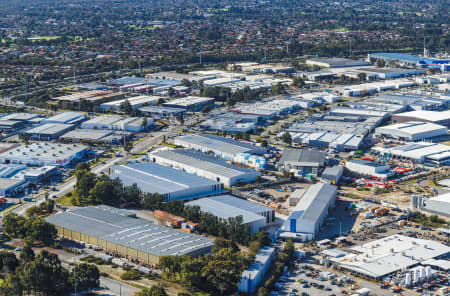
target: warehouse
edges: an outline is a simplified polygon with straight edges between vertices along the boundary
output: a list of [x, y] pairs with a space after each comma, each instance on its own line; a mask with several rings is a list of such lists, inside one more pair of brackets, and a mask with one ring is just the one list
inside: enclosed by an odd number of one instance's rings
[[9, 150], [0, 154], [0, 163], [25, 164], [35, 166], [53, 165], [60, 166], [66, 166], [83, 157], [84, 157], [87, 147], [82, 145], [72, 144], [60, 144], [43, 142], [45, 143], [33, 143], [29, 145], [23, 145]]
[[25, 134], [29, 135], [30, 139], [42, 141], [45, 140], [56, 140], [62, 135], [75, 128], [75, 125], [71, 124], [55, 123], [45, 123], [29, 130], [25, 131]]
[[146, 106], [151, 105], [157, 105], [158, 103], [161, 99], [161, 97], [157, 96], [138, 96], [136, 97], [128, 97], [130, 98], [115, 101], [104, 103], [100, 105], [100, 109], [103, 111], [120, 111], [120, 106], [126, 101], [128, 101], [133, 109], [135, 109]]
[[442, 215], [450, 217], [450, 193], [444, 193], [446, 194], [437, 195], [439, 196], [429, 198], [424, 201], [425, 205], [423, 209], [439, 215]]
[[133, 216], [133, 213], [103, 205], [73, 209], [68, 211], [58, 213], [45, 218], [46, 221], [54, 225], [60, 235], [72, 240], [80, 241], [97, 246], [107, 252], [138, 260], [146, 264], [158, 264], [161, 256], [167, 256], [174, 255], [179, 256], [186, 255], [195, 256], [209, 252], [213, 245], [213, 241], [205, 237], [186, 233], [166, 227], [157, 225], [149, 221]]
[[233, 196], [228, 195], [224, 197], [210, 197], [194, 200], [186, 203], [185, 206], [198, 206], [203, 213], [209, 213], [222, 222], [227, 222], [229, 218], [236, 218], [242, 216], [242, 225], [248, 225], [251, 234], [254, 234], [267, 225], [269, 217], [265, 217], [259, 214], [254, 212], [254, 207], [258, 207], [263, 208], [257, 211], [266, 212], [272, 212], [272, 209], [264, 207]]
[[8, 120], [17, 121], [25, 123], [32, 123], [39, 122], [44, 119], [43, 118], [41, 114], [29, 113], [11, 113], [0, 117], [1, 120]]
[[368, 60], [374, 61], [378, 60], [382, 60], [388, 62], [390, 61], [399, 63], [401, 65], [419, 67], [432, 67], [439, 68], [443, 71], [446, 71], [450, 69], [450, 60], [446, 60], [430, 58], [426, 58], [408, 54], [400, 53], [394, 53], [383, 52], [379, 53], [374, 53], [368, 54]]
[[391, 175], [390, 166], [375, 162], [359, 159], [347, 161], [345, 166], [348, 171], [353, 174], [361, 176], [373, 176], [382, 178], [386, 178]]
[[30, 182], [36, 184], [41, 183], [47, 181], [53, 176], [57, 175], [59, 173], [58, 168], [57, 166], [45, 165], [47, 166], [37, 167], [29, 167], [22, 170], [10, 178], [19, 179], [24, 179], [25, 181]]
[[143, 192], [150, 193], [157, 193], [163, 196], [166, 201], [177, 200], [183, 200], [217, 194], [225, 192], [222, 183], [187, 173], [183, 171], [161, 165], [154, 163], [137, 163], [118, 166], [114, 166], [110, 168], [110, 178], [119, 178], [124, 185], [130, 186], [136, 183]]
[[344, 171], [344, 167], [340, 165], [335, 165], [337, 166], [328, 167], [324, 170], [321, 176], [321, 180], [329, 184], [338, 184], [342, 176]]
[[[216, 116], [212, 118], [206, 120], [198, 125], [203, 129], [218, 131], [221, 131], [229, 133], [247, 133], [252, 131], [256, 129], [257, 125], [256, 121], [245, 121], [244, 117], [240, 118], [238, 117], [242, 114], [230, 113], [228, 114], [235, 114], [236, 116], [233, 115], [229, 116], [225, 115], [221, 116]], [[245, 114], [241, 116], [246, 116]]]
[[416, 141], [433, 138], [441, 136], [447, 135], [449, 129], [445, 126], [427, 122], [405, 122], [407, 123], [402, 123], [376, 128], [375, 132], [375, 136], [385, 138], [391, 138], [404, 141]]
[[270, 101], [252, 103], [254, 104], [245, 104], [229, 111], [240, 114], [253, 115], [259, 116], [266, 119], [270, 119], [277, 116], [300, 109], [302, 104], [297, 100], [281, 99], [268, 100]]
[[22, 187], [25, 183], [25, 179], [17, 179], [11, 178], [13, 179], [7, 178], [0, 178], [0, 195], [3, 196], [11, 196], [11, 197], [15, 196], [17, 191], [21, 191]]
[[238, 141], [227, 138], [222, 137], [213, 135], [201, 134], [192, 134], [175, 138], [174, 143], [177, 145], [207, 153], [211, 151], [217, 156], [225, 159], [234, 161], [239, 155], [243, 153], [250, 154], [264, 154], [268, 151], [264, 148], [260, 147], [251, 144]]
[[426, 260], [437, 258], [444, 256], [450, 252], [450, 248], [436, 241], [415, 238], [396, 234], [380, 239], [365, 243], [359, 246], [351, 247], [352, 252], [342, 257], [336, 258], [329, 257], [333, 264], [337, 264], [341, 268], [348, 270], [356, 274], [360, 274], [373, 279], [379, 279], [399, 271], [403, 271], [415, 266]]
[[49, 123], [68, 124], [77, 124], [85, 120], [86, 117], [84, 113], [76, 112], [64, 112], [47, 118], [42, 121], [44, 123]]
[[17, 131], [24, 128], [25, 126], [24, 122], [19, 121], [7, 120], [0, 118], [0, 132], [5, 133], [9, 133]]
[[320, 67], [333, 68], [342, 68], [355, 67], [368, 66], [371, 64], [365, 61], [349, 59], [345, 58], [314, 58], [312, 59], [308, 59], [306, 60], [306, 64], [311, 65], [315, 65]]
[[329, 209], [333, 207], [336, 200], [337, 192], [337, 186], [322, 183], [311, 185], [307, 192], [303, 196], [290, 214], [288, 219], [287, 219], [282, 228], [285, 231], [293, 233], [299, 233], [303, 234], [302, 239], [304, 241], [313, 239], [320, 229], [328, 214]]
[[419, 75], [424, 74], [424, 71], [420, 70], [413, 69], [391, 68], [366, 68], [362, 69], [359, 69], [364, 72], [368, 72], [374, 74], [377, 78], [382, 79], [390, 79], [407, 77], [415, 75]]
[[450, 111], [425, 111], [420, 110], [416, 111], [413, 111], [395, 114], [392, 115], [392, 123], [402, 123], [411, 121], [424, 122], [430, 122], [436, 124], [444, 125], [445, 126], [450, 127]]
[[182, 108], [160, 107], [162, 106], [145, 106], [147, 107], [142, 107], [138, 110], [142, 112], [142, 114], [150, 116], [153, 115], [173, 117], [173, 116], [184, 115], [187, 111], [186, 109]]
[[378, 117], [382, 118], [384, 120], [389, 118], [390, 114], [389, 112], [373, 110], [361, 109], [341, 107], [336, 107], [329, 111], [329, 115], [340, 116], [357, 116], [361, 118]]
[[418, 163], [422, 163], [445, 164], [450, 163], [450, 146], [445, 145], [441, 144], [437, 144], [426, 142], [418, 142], [389, 148], [381, 147], [374, 147], [370, 150], [375, 153], [381, 155], [382, 158], [389, 159], [394, 157], [402, 159], [407, 159]]
[[63, 96], [52, 98], [52, 100], [69, 102], [73, 104], [79, 103], [82, 100], [92, 102], [94, 102], [98, 104], [106, 101], [123, 98], [125, 94], [116, 92], [114, 93], [109, 91], [101, 90], [89, 90], [91, 91], [79, 92]]
[[90, 129], [76, 129], [66, 133], [60, 137], [60, 140], [66, 142], [78, 143], [79, 142], [97, 143], [116, 144], [121, 143], [124, 137], [128, 138], [131, 134], [131, 133], [119, 131], [106, 130]]
[[150, 161], [154, 162], [182, 170], [195, 175], [223, 183], [227, 187], [235, 186], [240, 183], [250, 183], [255, 181], [257, 177], [261, 177], [261, 173], [250, 169], [227, 163], [225, 160], [199, 152], [193, 150], [175, 149], [177, 150], [160, 149], [149, 154]]
[[214, 107], [214, 98], [204, 97], [187, 96], [187, 97], [180, 98], [168, 101], [166, 101], [163, 105], [164, 107], [181, 108], [186, 109], [189, 111], [201, 111], [204, 107], [208, 106], [209, 107]]
[[146, 126], [144, 128], [144, 123], [145, 119], [141, 117], [127, 117], [115, 115], [105, 115], [101, 116], [95, 117], [89, 120], [82, 123], [81, 126], [82, 129], [89, 129], [112, 130], [122, 130], [130, 132], [139, 132], [144, 130], [153, 124], [153, 120], [151, 118], [147, 118], [146, 122]]
[[286, 171], [295, 173], [297, 175], [301, 175], [306, 176], [310, 174], [317, 176], [320, 174], [324, 167], [326, 154], [318, 150], [310, 149], [285, 149], [278, 165], [278, 169], [281, 171]]
[[229, 195], [217, 195], [209, 198], [219, 202], [225, 204], [245, 210], [264, 217], [266, 218], [266, 223], [269, 224], [275, 222], [275, 209], [261, 205], [247, 200], [242, 198]]
[[[337, 150], [335, 151], [357, 150], [361, 145], [364, 139], [364, 135], [360, 135], [345, 133], [341, 134], [325, 132], [299, 133], [289, 132], [291, 136], [293, 142], [311, 146], [312, 147], [317, 147], [332, 148]], [[335, 124], [338, 125], [338, 123]]]
[[271, 247], [264, 247], [255, 255], [255, 259], [250, 267], [242, 273], [240, 280], [238, 284], [238, 291], [246, 293], [255, 293], [256, 289], [260, 283], [264, 278], [265, 274], [271, 265], [271, 263], [276, 253], [275, 248]]

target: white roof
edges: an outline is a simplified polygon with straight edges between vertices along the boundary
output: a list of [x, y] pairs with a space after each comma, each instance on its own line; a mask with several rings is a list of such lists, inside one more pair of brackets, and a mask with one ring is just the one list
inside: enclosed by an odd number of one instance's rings
[[430, 198], [430, 200], [442, 202], [450, 203], [450, 193], [444, 193], [446, 194], [439, 195], [435, 197]]
[[435, 121], [441, 121], [450, 119], [450, 110], [441, 112], [437, 111], [417, 110], [418, 111], [413, 111], [396, 114], [396, 116], [414, 117], [418, 119], [422, 119], [424, 120], [437, 122]]

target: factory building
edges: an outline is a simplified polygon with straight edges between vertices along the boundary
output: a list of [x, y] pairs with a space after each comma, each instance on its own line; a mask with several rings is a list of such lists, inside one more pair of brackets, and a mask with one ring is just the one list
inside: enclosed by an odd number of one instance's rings
[[328, 68], [344, 68], [355, 67], [368, 66], [371, 64], [365, 61], [349, 59], [345, 58], [313, 58], [311, 59], [307, 59], [305, 64]]
[[227, 132], [232, 133], [246, 133], [255, 130], [261, 116], [253, 115], [240, 114], [231, 112], [226, 113], [217, 115], [200, 123], [199, 126], [203, 129], [219, 131]]
[[337, 258], [330, 257], [329, 260], [341, 268], [356, 274], [362, 275], [377, 280], [400, 271], [403, 271], [420, 264], [425, 261], [447, 255], [450, 251], [450, 247], [444, 245], [436, 241], [415, 238], [397, 234], [391, 236], [365, 243], [359, 246], [351, 247], [352, 252], [344, 256]]
[[446, 193], [438, 196], [429, 198], [424, 200], [424, 205], [423, 209], [439, 215], [442, 215], [450, 217], [450, 193]]
[[86, 146], [74, 144], [62, 144], [50, 143], [44, 142], [46, 143], [33, 143], [29, 145], [24, 145], [16, 147], [0, 154], [0, 163], [25, 164], [35, 166], [53, 165], [60, 166], [66, 166], [84, 156], [87, 149]]
[[146, 106], [153, 105], [157, 105], [161, 98], [162, 97], [156, 96], [147, 96], [143, 95], [145, 96], [129, 97], [130, 98], [115, 101], [104, 103], [100, 105], [100, 109], [103, 111], [120, 111], [120, 106], [126, 101], [128, 101], [133, 109], [135, 109]]
[[350, 173], [361, 176], [373, 176], [382, 178], [386, 178], [390, 176], [391, 172], [390, 171], [390, 167], [391, 166], [375, 162], [359, 159], [354, 160], [346, 161], [345, 167]]
[[230, 111], [240, 114], [250, 115], [254, 115], [259, 116], [266, 119], [270, 119], [276, 116], [297, 110], [301, 108], [301, 104], [299, 100], [279, 99], [269, 100], [269, 101], [253, 103], [254, 104], [245, 104], [236, 108]]
[[35, 127], [26, 131], [25, 130], [25, 134], [29, 135], [30, 139], [41, 141], [49, 141], [58, 139], [62, 135], [75, 128], [75, 125], [71, 124], [55, 123], [45, 123]]
[[158, 264], [161, 257], [173, 255], [178, 256], [186, 255], [195, 256], [209, 252], [213, 245], [213, 241], [206, 237], [191, 234], [154, 224], [151, 222], [140, 218], [136, 218], [133, 213], [107, 206], [101, 205], [74, 209], [67, 211], [58, 213], [45, 218], [45, 220], [55, 226], [59, 235], [72, 240], [88, 243], [102, 248], [105, 252], [120, 255], [129, 259], [134, 259], [144, 263], [154, 265]]
[[29, 113], [11, 113], [9, 114], [1, 115], [0, 119], [2, 120], [6, 120], [17, 121], [22, 122], [26, 124], [31, 123], [37, 123], [44, 119], [41, 114]]
[[271, 263], [276, 253], [275, 248], [271, 247], [263, 247], [255, 256], [254, 261], [250, 267], [242, 273], [240, 280], [238, 284], [238, 291], [246, 293], [255, 293], [256, 289], [260, 283], [263, 279], [265, 274], [271, 265]]
[[306, 176], [310, 174], [317, 176], [319, 176], [323, 169], [325, 164], [325, 160], [326, 154], [318, 150], [310, 149], [285, 149], [278, 165], [278, 169], [281, 171], [286, 171], [294, 173], [297, 175], [301, 175]]
[[44, 123], [48, 123], [67, 124], [77, 124], [85, 120], [86, 118], [85, 114], [80, 112], [63, 112], [56, 115], [47, 118], [42, 121]]
[[[217, 196], [204, 198], [191, 201], [184, 204], [187, 206], [198, 206], [201, 212], [209, 213], [219, 220], [225, 222], [227, 222], [229, 218], [233, 218], [242, 217], [242, 225], [248, 225], [251, 234], [255, 233], [268, 224], [274, 222], [270, 219], [274, 219], [274, 211], [270, 208], [250, 202], [240, 198], [229, 195]], [[266, 217], [262, 215], [264, 213]]]
[[254, 168], [265, 168], [267, 164], [266, 159], [262, 156], [258, 156], [264, 154], [268, 151], [265, 148], [256, 146], [251, 144], [213, 135], [201, 134], [192, 134], [175, 138], [174, 142], [175, 144], [186, 148], [193, 149], [206, 153], [212, 152], [215, 156]]
[[181, 108], [185, 109], [189, 111], [201, 111], [203, 107], [204, 107], [208, 106], [212, 108], [214, 105], [215, 98], [204, 97], [200, 97], [188, 96], [186, 97], [180, 98], [172, 100], [166, 101], [163, 105], [164, 107]]
[[389, 112], [373, 110], [361, 109], [345, 107], [336, 107], [329, 111], [329, 115], [339, 116], [343, 117], [348, 116], [357, 116], [360, 118], [379, 117], [385, 120], [389, 118], [390, 114]]
[[88, 129], [76, 129], [66, 133], [59, 138], [63, 142], [69, 142], [76, 143], [81, 142], [94, 143], [117, 144], [122, 143], [123, 138], [125, 137], [127, 138], [131, 136], [131, 133], [127, 132], [119, 131], [108, 130]]
[[4, 178], [0, 178], [0, 195], [3, 196], [10, 196], [12, 197], [16, 195], [16, 192], [21, 191], [23, 187], [22, 187], [25, 183], [24, 179]]
[[375, 135], [377, 137], [391, 138], [400, 140], [405, 141], [417, 141], [447, 135], [448, 131], [448, 127], [432, 123], [424, 122], [407, 122], [403, 123], [397, 124], [381, 127], [376, 128]]
[[400, 64], [400, 65], [417, 67], [422, 68], [438, 68], [444, 71], [450, 70], [450, 60], [439, 59], [431, 58], [426, 58], [408, 54], [400, 53], [393, 53], [382, 52], [378, 53], [374, 53], [368, 54], [368, 60], [373, 61], [382, 60], [386, 62], [396, 62]]
[[171, 117], [180, 115], [184, 115], [187, 111], [186, 109], [182, 108], [160, 107], [162, 106], [145, 106], [147, 107], [143, 107], [139, 108], [139, 112], [140, 111], [145, 115], [150, 116], [154, 115], [166, 117]]
[[154, 163], [137, 163], [118, 166], [114, 166], [110, 168], [110, 178], [119, 178], [124, 185], [130, 186], [136, 183], [143, 192], [150, 193], [157, 193], [163, 196], [166, 201], [177, 200], [184, 200], [227, 192], [225, 191], [222, 183], [217, 181], [213, 181], [205, 178], [190, 174], [186, 172], [158, 164]]
[[422, 122], [428, 122], [436, 124], [444, 125], [445, 126], [450, 127], [450, 111], [425, 111], [419, 110], [421, 111], [413, 111], [395, 114], [392, 115], [392, 123], [402, 123], [411, 121]]
[[7, 120], [0, 118], [0, 132], [3, 133], [11, 133], [23, 129], [25, 126], [24, 122], [19, 121]]
[[139, 132], [144, 130], [153, 124], [153, 120], [151, 118], [147, 118], [146, 126], [144, 126], [144, 117], [126, 117], [114, 115], [104, 115], [102, 116], [94, 117], [89, 120], [82, 123], [81, 126], [82, 129], [89, 129], [112, 130], [121, 130], [131, 132]]
[[393, 158], [404, 159], [412, 161], [418, 163], [429, 163], [436, 164], [440, 165], [450, 163], [450, 146], [445, 145], [441, 144], [437, 144], [426, 142], [418, 142], [416, 143], [410, 143], [405, 145], [388, 148], [382, 147], [375, 147], [371, 148], [371, 151], [376, 154], [379, 154], [382, 158], [387, 159]]
[[342, 176], [344, 171], [344, 167], [340, 165], [335, 165], [337, 166], [328, 167], [324, 170], [320, 178], [323, 182], [325, 182], [329, 184], [334, 184], [332, 185], [338, 184]]
[[161, 164], [185, 171], [189, 173], [215, 181], [222, 182], [227, 187], [235, 186], [240, 183], [250, 183], [255, 181], [258, 176], [261, 176], [261, 173], [250, 169], [227, 163], [225, 160], [199, 152], [192, 150], [177, 149], [175, 150], [162, 149], [149, 153], [149, 160]]
[[114, 93], [109, 91], [101, 90], [89, 90], [91, 91], [79, 92], [63, 96], [52, 98], [52, 100], [59, 101], [64, 101], [69, 102], [73, 104], [77, 104], [82, 100], [95, 103], [97, 104], [108, 101], [123, 98], [125, 94], [116, 92]]
[[420, 70], [413, 69], [391, 68], [365, 68], [363, 69], [359, 69], [363, 72], [368, 73], [375, 75], [375, 78], [382, 79], [389, 79], [402, 78], [411, 76], [416, 75], [420, 75], [424, 74], [424, 71]]
[[336, 200], [337, 192], [337, 186], [322, 183], [311, 185], [310, 187], [297, 204], [282, 227], [282, 230], [286, 232], [296, 233], [300, 233], [302, 242], [313, 239], [320, 229], [328, 214], [329, 209], [333, 207]]

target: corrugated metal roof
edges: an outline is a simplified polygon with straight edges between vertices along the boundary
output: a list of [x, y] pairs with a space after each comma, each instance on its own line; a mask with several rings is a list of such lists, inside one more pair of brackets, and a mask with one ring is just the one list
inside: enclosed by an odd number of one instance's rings
[[127, 216], [126, 211], [121, 210], [106, 206], [89, 207], [79, 208], [50, 216], [44, 219], [51, 224], [96, 237], [137, 250], [158, 256], [171, 255], [180, 255], [189, 254], [196, 250], [210, 247], [214, 244], [212, 240], [204, 237], [190, 234], [154, 224], [146, 220]]
[[321, 215], [326, 208], [330, 201], [330, 200], [335, 198], [337, 190], [337, 187], [332, 185], [326, 184], [313, 184], [303, 196], [292, 212], [292, 214], [303, 220], [316, 221]]
[[283, 151], [283, 154], [280, 160], [280, 164], [291, 163], [300, 163], [298, 164], [304, 163], [311, 164], [319, 166], [323, 166], [324, 164], [326, 154], [318, 150], [308, 149], [287, 149]]
[[237, 197], [230, 195], [217, 195], [219, 196], [215, 196], [208, 198], [210, 199], [218, 201], [222, 203], [237, 207], [250, 212], [257, 213], [261, 213], [270, 211], [270, 212], [274, 211], [272, 208], [261, 205], [247, 200], [242, 198]]

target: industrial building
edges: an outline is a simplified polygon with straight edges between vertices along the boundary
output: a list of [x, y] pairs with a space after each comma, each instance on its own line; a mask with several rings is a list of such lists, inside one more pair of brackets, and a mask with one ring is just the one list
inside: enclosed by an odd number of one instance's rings
[[92, 102], [94, 102], [98, 104], [107, 101], [123, 98], [125, 94], [118, 92], [113, 92], [102, 90], [89, 90], [91, 91], [79, 92], [63, 96], [52, 98], [52, 100], [59, 101], [64, 101], [72, 103], [78, 103], [82, 100]]
[[291, 136], [293, 142], [314, 147], [333, 148], [337, 151], [356, 150], [361, 146], [365, 136], [356, 134], [344, 133], [342, 134], [327, 132], [299, 133], [289, 132]]
[[201, 111], [203, 107], [210, 106], [208, 107], [213, 107], [215, 99], [214, 98], [204, 97], [187, 96], [187, 97], [180, 98], [172, 100], [166, 101], [163, 105], [164, 107], [181, 108], [185, 109], [189, 111]]
[[407, 77], [415, 75], [420, 75], [425, 74], [423, 70], [412, 69], [392, 68], [382, 68], [373, 67], [369, 68], [359, 69], [364, 73], [369, 73], [375, 75], [375, 78], [382, 79], [390, 79]]
[[44, 119], [42, 115], [41, 114], [31, 113], [9, 113], [11, 114], [6, 114], [0, 115], [0, 119], [2, 120], [6, 120], [17, 121], [25, 123], [37, 123]]
[[326, 155], [325, 153], [318, 150], [310, 149], [285, 149], [280, 160], [278, 165], [278, 169], [282, 171], [286, 171], [294, 173], [297, 175], [301, 175], [306, 176], [310, 174], [317, 176], [319, 176], [323, 169], [324, 168]]
[[63, 112], [56, 115], [48, 117], [41, 122], [45, 123], [49, 123], [66, 124], [77, 124], [85, 120], [86, 118], [85, 114], [80, 112]]
[[231, 133], [246, 133], [255, 130], [259, 121], [260, 116], [254, 115], [239, 114], [232, 112], [225, 112], [227, 113], [217, 115], [200, 123], [199, 126], [203, 129], [226, 132]]
[[25, 123], [21, 121], [5, 120], [1, 118], [0, 119], [0, 132], [3, 133], [10, 133], [21, 130], [22, 129], [25, 127]]
[[313, 59], [308, 59], [306, 60], [306, 64], [311, 65], [315, 65], [320, 67], [331, 68], [342, 68], [355, 67], [368, 66], [371, 64], [365, 61], [349, 59], [345, 58], [311, 58]]
[[162, 106], [145, 106], [147, 107], [142, 107], [138, 110], [142, 112], [142, 114], [150, 116], [153, 115], [163, 116], [166, 117], [166, 116], [171, 117], [185, 114], [187, 111], [186, 109], [182, 108], [160, 107]]
[[179, 170], [151, 162], [131, 164], [117, 166], [110, 167], [110, 178], [119, 178], [124, 185], [130, 186], [136, 183], [143, 192], [152, 193], [157, 193], [163, 196], [166, 201], [177, 200], [186, 200], [226, 192], [223, 187], [222, 183], [201, 177]]
[[246, 293], [255, 293], [256, 289], [260, 283], [263, 279], [265, 274], [271, 265], [271, 263], [276, 253], [275, 248], [271, 247], [263, 247], [255, 256], [254, 261], [250, 267], [242, 273], [240, 280], [238, 284], [238, 291]]
[[120, 111], [120, 106], [126, 101], [128, 101], [133, 109], [141, 108], [142, 107], [152, 105], [157, 105], [158, 103], [161, 99], [161, 97], [157, 96], [147, 96], [143, 95], [143, 96], [130, 97], [128, 98], [104, 103], [100, 105], [100, 110], [105, 111]]
[[187, 202], [185, 206], [198, 206], [201, 212], [209, 213], [221, 221], [227, 222], [229, 218], [236, 218], [242, 216], [242, 225], [248, 225], [251, 234], [255, 233], [268, 224], [273, 222], [274, 218], [275, 218], [273, 209], [236, 197], [229, 195], [222, 196], [218, 196], [208, 197]]
[[4, 178], [0, 178], [0, 195], [3, 196], [15, 196], [17, 191], [21, 191], [22, 187], [25, 183], [24, 179]]
[[108, 130], [88, 129], [76, 129], [66, 133], [58, 138], [63, 142], [68, 142], [77, 143], [81, 142], [94, 143], [117, 144], [122, 143], [121, 141], [125, 138], [129, 138], [132, 134], [128, 132]]
[[429, 198], [424, 200], [424, 205], [423, 209], [439, 215], [442, 215], [450, 217], [450, 193], [444, 193], [446, 194], [437, 195], [439, 196]]
[[425, 111], [419, 110], [421, 111], [413, 111], [395, 114], [392, 114], [392, 123], [402, 123], [411, 121], [422, 122], [428, 122], [436, 124], [444, 125], [445, 126], [450, 127], [450, 111]]
[[0, 154], [0, 163], [23, 164], [37, 166], [51, 165], [62, 166], [66, 166], [83, 157], [87, 149], [86, 146], [74, 144], [62, 144], [43, 142], [45, 143], [33, 143], [29, 145], [24, 145], [16, 147]]
[[329, 115], [339, 116], [343, 117], [348, 116], [356, 116], [361, 118], [378, 117], [382, 118], [384, 120], [388, 119], [391, 113], [384, 111], [370, 110], [345, 107], [336, 107], [329, 111]]
[[199, 152], [193, 150], [175, 149], [160, 149], [149, 154], [150, 161], [154, 162], [182, 170], [195, 175], [223, 183], [227, 187], [235, 186], [240, 183], [250, 183], [255, 181], [257, 177], [261, 176], [261, 173], [250, 169], [227, 163], [225, 160]]
[[174, 143], [177, 145], [196, 150], [206, 153], [210, 152], [219, 157], [238, 163], [255, 168], [265, 168], [267, 164], [265, 158], [262, 156], [258, 156], [264, 154], [268, 151], [265, 148], [219, 136], [203, 134], [192, 134], [175, 138]]
[[380, 279], [384, 277], [409, 268], [416, 266], [429, 259], [435, 259], [446, 255], [450, 252], [450, 248], [436, 241], [415, 238], [397, 234], [391, 236], [376, 240], [357, 246], [351, 248], [352, 252], [347, 255], [337, 258], [330, 257], [329, 260], [343, 269], [349, 270], [353, 273], [365, 276], [374, 279]]
[[373, 61], [382, 60], [386, 62], [390, 61], [399, 63], [400, 65], [411, 66], [422, 68], [438, 68], [444, 71], [450, 70], [450, 60], [430, 58], [421, 57], [413, 55], [401, 53], [395, 53], [381, 52], [379, 53], [374, 53], [368, 54], [368, 60]]
[[449, 129], [445, 126], [427, 122], [405, 122], [407, 123], [402, 123], [376, 128], [375, 132], [375, 136], [378, 137], [391, 138], [404, 141], [416, 141], [433, 138], [441, 136], [447, 135]]
[[140, 218], [136, 218], [134, 214], [130, 212], [114, 208], [107, 206], [102, 205], [74, 209], [58, 213], [45, 218], [46, 221], [56, 226], [58, 234], [69, 239], [83, 242], [97, 246], [106, 252], [116, 254], [148, 264], [158, 264], [160, 257], [165, 256], [174, 255], [178, 256], [185, 255], [195, 256], [209, 252], [213, 245], [213, 241], [206, 237], [191, 234], [154, 224], [151, 222]]
[[382, 178], [386, 178], [390, 176], [391, 172], [390, 170], [390, 166], [384, 164], [366, 160], [357, 159], [355, 160], [351, 160], [346, 162], [345, 167], [350, 173], [361, 176], [373, 176]]
[[89, 129], [112, 130], [119, 130], [131, 132], [138, 132], [142, 131], [146, 129], [153, 124], [153, 120], [151, 118], [147, 118], [146, 126], [144, 126], [144, 121], [145, 121], [143, 117], [127, 117], [115, 115], [105, 115], [101, 116], [95, 117], [89, 120], [82, 123], [81, 126], [82, 129]]
[[327, 167], [325, 168], [320, 178], [323, 181], [329, 184], [338, 184], [342, 176], [344, 171], [344, 167], [340, 165], [335, 165], [337, 166]]
[[259, 116], [266, 119], [270, 119], [276, 116], [297, 110], [301, 108], [301, 104], [299, 100], [279, 99], [274, 99], [267, 101], [262, 102], [258, 102], [251, 104], [245, 104], [236, 108], [232, 109], [231, 111], [239, 114], [254, 115]]
[[388, 159], [395, 157], [401, 159], [406, 159], [418, 163], [446, 164], [450, 163], [450, 146], [446, 145], [426, 142], [418, 142], [416, 143], [411, 143], [404, 145], [393, 147], [375, 147], [371, 148], [372, 152], [381, 156], [381, 158]]
[[71, 124], [57, 123], [45, 123], [35, 127], [26, 131], [25, 130], [25, 134], [29, 135], [30, 139], [41, 141], [46, 140], [56, 140], [62, 135], [75, 128], [75, 125]]
[[337, 186], [322, 183], [311, 185], [310, 187], [297, 204], [283, 225], [282, 230], [286, 232], [299, 233], [301, 241], [305, 241], [313, 239], [320, 229], [328, 214], [329, 209], [333, 207], [336, 200], [337, 192]]

